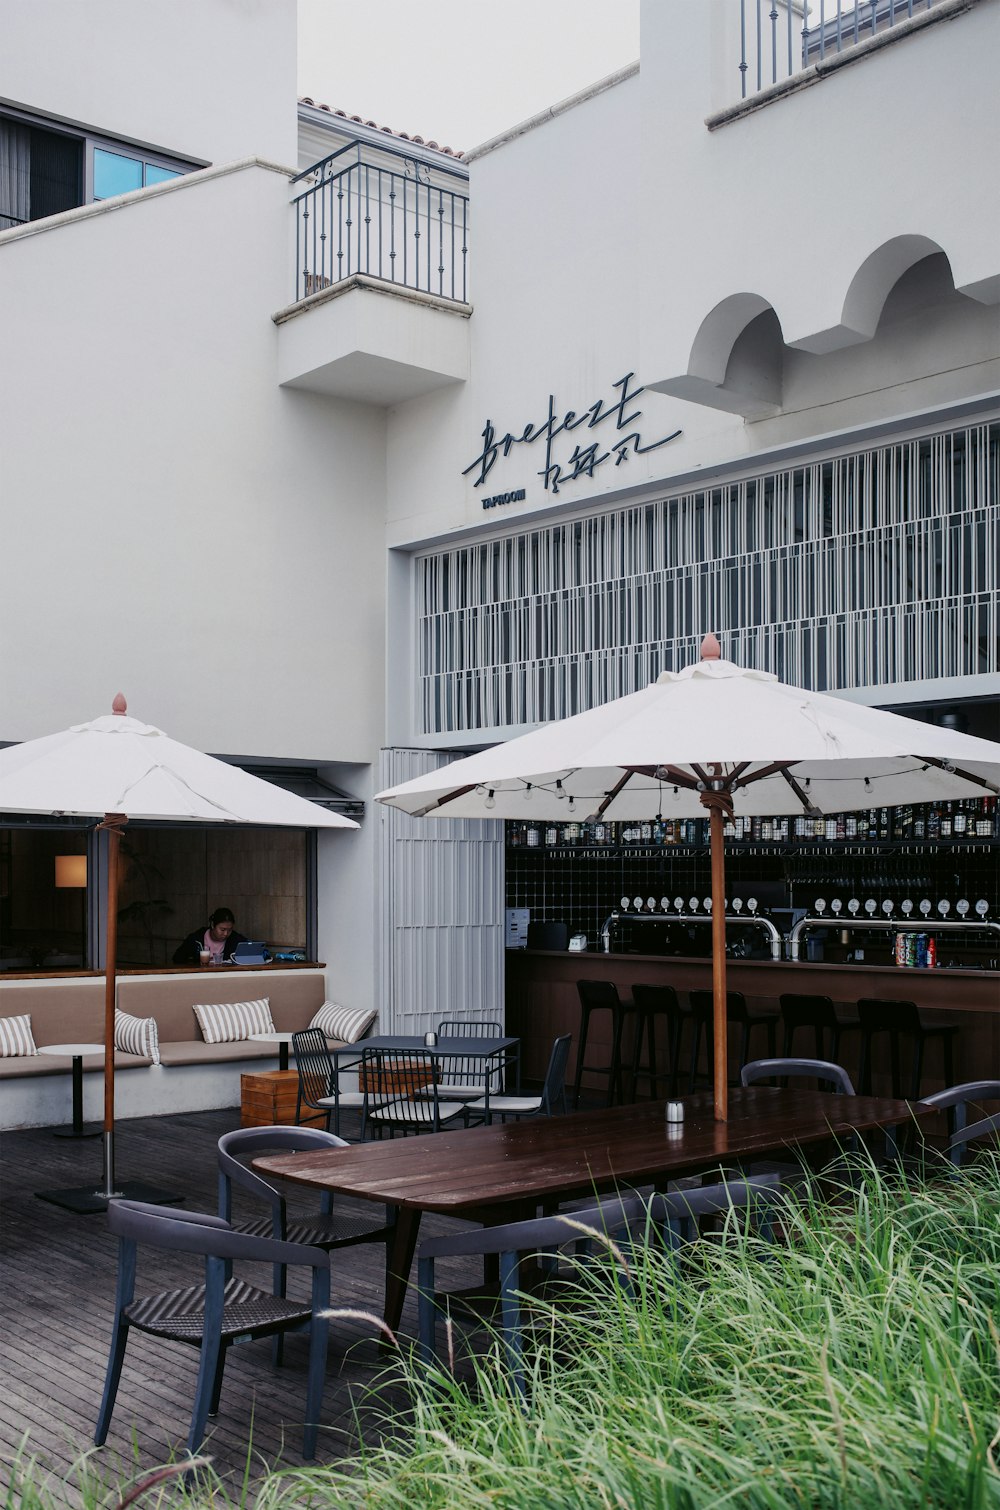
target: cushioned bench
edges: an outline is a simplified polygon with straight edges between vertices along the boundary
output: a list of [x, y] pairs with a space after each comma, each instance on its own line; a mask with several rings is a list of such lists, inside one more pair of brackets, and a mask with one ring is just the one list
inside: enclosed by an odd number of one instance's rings
[[[202, 1110], [240, 1105], [240, 1074], [279, 1060], [279, 1044], [246, 1041], [212, 1044], [204, 1042], [193, 1007], [268, 998], [273, 1024], [278, 1031], [296, 1031], [307, 1026], [326, 998], [325, 977], [321, 970], [255, 972], [236, 968], [179, 975], [118, 977], [117, 1008], [138, 1018], [155, 1018], [158, 1030], [160, 1065], [145, 1056], [116, 1051], [116, 1115], [123, 1118], [174, 1111]], [[28, 1015], [36, 1046], [104, 1041], [104, 982], [102, 978], [61, 980], [0, 985], [0, 1018]], [[66, 1055], [0, 1056], [0, 1129], [50, 1125], [68, 1119], [68, 1075], [73, 1061]], [[103, 1053], [83, 1057], [87, 1116], [98, 1116]]]

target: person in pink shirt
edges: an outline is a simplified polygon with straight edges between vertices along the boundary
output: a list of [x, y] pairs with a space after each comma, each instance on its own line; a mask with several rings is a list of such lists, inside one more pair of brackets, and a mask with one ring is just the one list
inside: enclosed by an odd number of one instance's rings
[[195, 930], [185, 938], [173, 956], [173, 962], [178, 965], [199, 964], [203, 950], [209, 952], [211, 964], [221, 964], [229, 962], [237, 945], [246, 941], [245, 937], [236, 931], [234, 915], [227, 907], [219, 907], [211, 914], [207, 926]]

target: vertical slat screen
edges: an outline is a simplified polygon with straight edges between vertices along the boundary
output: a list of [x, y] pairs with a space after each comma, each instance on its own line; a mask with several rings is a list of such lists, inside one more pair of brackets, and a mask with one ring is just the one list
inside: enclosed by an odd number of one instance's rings
[[560, 718], [642, 687], [663, 669], [677, 669], [692, 659], [706, 630], [718, 633], [729, 658], [772, 671], [787, 681], [822, 691], [999, 671], [997, 591], [1000, 586], [1000, 423], [993, 422], [893, 444], [416, 557], [418, 733], [491, 732]]
[[[379, 911], [380, 967], [380, 1031], [419, 1034], [436, 1027], [441, 1018], [503, 1020], [504, 964], [503, 824], [496, 822], [413, 818], [387, 806], [377, 805], [380, 829]], [[448, 764], [449, 757], [436, 753], [400, 749], [380, 752], [380, 790]]]

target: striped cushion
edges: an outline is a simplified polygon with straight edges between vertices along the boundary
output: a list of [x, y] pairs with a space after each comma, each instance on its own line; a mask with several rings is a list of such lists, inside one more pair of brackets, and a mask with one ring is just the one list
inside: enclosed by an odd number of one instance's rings
[[327, 1037], [345, 1043], [353, 1043], [362, 1038], [377, 1016], [377, 1009], [361, 1008], [352, 1009], [328, 1000], [318, 1011], [310, 1023], [310, 1027], [321, 1029]]
[[152, 1059], [154, 1064], [160, 1064], [157, 1021], [152, 1017], [142, 1019], [116, 1009], [115, 1018], [114, 1045], [115, 1049]]
[[30, 1014], [0, 1018], [0, 1057], [10, 1057], [31, 1056], [37, 1053], [30, 1025]]
[[194, 1005], [193, 1009], [199, 1023], [204, 1041], [209, 1044], [248, 1040], [253, 1033], [275, 1031], [269, 1008], [269, 997], [254, 1001], [223, 1004], [206, 1004]]

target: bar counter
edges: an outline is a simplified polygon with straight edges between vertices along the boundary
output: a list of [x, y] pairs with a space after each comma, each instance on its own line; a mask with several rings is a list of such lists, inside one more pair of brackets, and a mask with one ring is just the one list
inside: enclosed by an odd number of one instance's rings
[[[955, 1081], [1000, 1077], [1000, 973], [975, 969], [923, 969], [845, 964], [732, 959], [727, 960], [727, 988], [742, 992], [751, 1011], [778, 1011], [778, 997], [787, 992], [828, 995], [845, 1021], [853, 1019], [858, 998], [914, 1001], [923, 1012], [961, 1014], [961, 1029], [955, 1045]], [[580, 1016], [577, 980], [608, 980], [615, 984], [624, 1003], [630, 999], [633, 983], [672, 985], [685, 1007], [690, 989], [712, 989], [710, 959], [622, 953], [510, 950], [506, 953], [506, 1030], [522, 1038], [522, 1072], [529, 1081], [542, 1079], [553, 1039], [566, 1031], [574, 1035], [570, 1074], [572, 1080]], [[593, 1017], [587, 1059], [608, 1058], [610, 1051], [607, 1012]], [[856, 1077], [860, 1034], [856, 1032], [844, 1036], [841, 1058], [849, 1072]], [[928, 1054], [924, 1088], [927, 1092], [943, 1088], [938, 1056], [933, 1046]], [[877, 1095], [887, 1088], [881, 1045], [876, 1039], [873, 1089]], [[812, 1034], [801, 1029], [794, 1044], [797, 1055], [814, 1056]], [[751, 1040], [750, 1057], [765, 1057], [767, 1039], [759, 1029]], [[631, 1041], [626, 1037], [625, 1062], [630, 1063]], [[682, 1046], [683, 1063], [689, 1051], [686, 1037]], [[731, 1059], [731, 1076], [738, 1076], [738, 1066]], [[783, 1040], [779, 1029], [777, 1047], [780, 1054]]]

